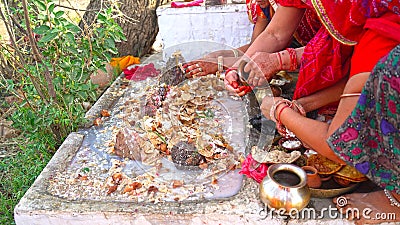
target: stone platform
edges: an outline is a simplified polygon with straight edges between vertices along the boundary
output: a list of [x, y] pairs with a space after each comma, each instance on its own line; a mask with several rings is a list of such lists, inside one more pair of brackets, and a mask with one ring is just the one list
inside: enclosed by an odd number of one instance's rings
[[[139, 202], [121, 198], [87, 198], [82, 195], [80, 197], [62, 196], [52, 193], [49, 189], [52, 180], [56, 177], [66, 173], [80, 150], [85, 140], [85, 133], [78, 132], [70, 134], [45, 168], [15, 208], [15, 221], [17, 225], [35, 224], [39, 225], [54, 224], [142, 224], [329, 224], [333, 225], [340, 224], [352, 224], [344, 219], [329, 219], [327, 213], [320, 215], [321, 208], [333, 207], [330, 199], [312, 199], [308, 207], [315, 212], [314, 219], [299, 219], [284, 220], [268, 215], [264, 209], [264, 205], [258, 198], [258, 184], [251, 179], [244, 178], [238, 193], [231, 197], [212, 199], [201, 199], [173, 202]], [[93, 124], [93, 120], [98, 117], [102, 109], [115, 109], [118, 101], [129, 88], [121, 88], [124, 84], [119, 77], [87, 113], [87, 118], [91, 121], [87, 124], [88, 128]], [[162, 57], [160, 53], [149, 58], [147, 62], [159, 63]], [[91, 165], [90, 160], [84, 163]]]

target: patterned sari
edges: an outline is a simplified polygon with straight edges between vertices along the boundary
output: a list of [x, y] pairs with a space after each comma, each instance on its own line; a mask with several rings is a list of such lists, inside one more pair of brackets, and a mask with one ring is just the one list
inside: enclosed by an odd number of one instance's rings
[[246, 4], [249, 20], [255, 25], [258, 19], [258, 18], [265, 19], [269, 20], [268, 21], [268, 23], [271, 19], [274, 13], [274, 10], [271, 4], [266, 7], [268, 8], [262, 9], [260, 6], [255, 0], [246, 0]]
[[364, 87], [357, 104], [351, 114], [344, 123], [327, 141], [330, 146], [341, 158], [367, 176], [378, 185], [383, 188], [400, 194], [400, 44], [386, 56], [376, 65]]

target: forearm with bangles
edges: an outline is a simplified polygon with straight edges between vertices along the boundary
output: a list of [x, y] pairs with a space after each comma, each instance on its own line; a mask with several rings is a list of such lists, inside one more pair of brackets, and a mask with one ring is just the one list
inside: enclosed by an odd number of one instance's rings
[[[274, 103], [270, 110], [270, 118], [275, 122], [276, 122], [280, 123], [279, 116], [278, 114], [278, 118], [276, 113], [279, 106], [280, 107], [282, 105], [288, 106], [290, 108], [301, 114], [302, 116], [306, 116], [306, 112], [301, 104], [297, 101], [296, 100], [290, 101], [286, 99], [281, 99]], [[282, 108], [279, 112], [279, 114], [281, 114], [283, 109]]]
[[294, 71], [298, 69], [302, 55], [304, 51], [304, 47], [295, 49], [291, 48], [288, 48], [282, 51], [274, 53], [276, 56], [279, 63], [279, 70], [285, 70]]
[[345, 165], [346, 163], [342, 160], [331, 150], [326, 141], [328, 132], [329, 124], [311, 119], [303, 116], [290, 107], [285, 106], [285, 104], [281, 104], [276, 107], [275, 112], [279, 112], [278, 118], [280, 123], [287, 128], [292, 132], [302, 141], [308, 145], [314, 150], [330, 159], [342, 164]]

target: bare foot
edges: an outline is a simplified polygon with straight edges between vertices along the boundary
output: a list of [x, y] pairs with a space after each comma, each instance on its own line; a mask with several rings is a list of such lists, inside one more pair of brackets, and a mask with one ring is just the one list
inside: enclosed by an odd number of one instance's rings
[[377, 192], [363, 193], [355, 193], [338, 197], [333, 199], [333, 201], [338, 209], [341, 213], [346, 215], [345, 219], [354, 220], [355, 224], [363, 225], [364, 224], [378, 224], [386, 222], [400, 222], [400, 208], [395, 206], [391, 206], [389, 200], [385, 195], [384, 191], [375, 191]]

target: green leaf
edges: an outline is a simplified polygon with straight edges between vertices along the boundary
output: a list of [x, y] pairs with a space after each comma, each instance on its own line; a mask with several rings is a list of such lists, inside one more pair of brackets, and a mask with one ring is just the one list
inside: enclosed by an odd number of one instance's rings
[[39, 10], [45, 11], [46, 9], [46, 5], [42, 2], [44, 1], [33, 0], [34, 4], [38, 7]]
[[85, 168], [82, 168], [82, 172], [85, 173], [87, 173], [91, 170], [87, 167], [83, 167]]
[[52, 13], [54, 12], [55, 4], [54, 3], [50, 3], [49, 8], [48, 6], [48, 10], [51, 14]]
[[40, 41], [40, 42], [45, 43], [49, 42], [58, 36], [59, 32], [58, 29], [57, 31], [53, 31], [49, 33], [48, 33], [41, 38]]
[[77, 33], [80, 32], [80, 28], [77, 26], [73, 24], [69, 24], [65, 26], [66, 29], [73, 33]]
[[113, 48], [115, 48], [115, 43], [113, 39], [109, 38], [107, 38], [106, 40], [105, 38], [106, 47]]
[[100, 23], [106, 23], [107, 22], [107, 18], [102, 14], [99, 14], [97, 18], [97, 21]]
[[64, 11], [59, 11], [55, 13], [55, 17], [58, 18], [62, 17], [64, 15]]
[[71, 32], [67, 32], [66, 34], [65, 32], [65, 38], [68, 42], [73, 43], [75, 43], [75, 39], [73, 34]]
[[86, 100], [88, 98], [88, 94], [84, 91], [80, 91], [79, 90], [78, 95], [81, 99]]
[[81, 90], [89, 90], [90, 89], [89, 85], [85, 84], [84, 84], [82, 85], [81, 86]]
[[49, 29], [50, 31], [50, 27], [46, 25], [42, 25], [38, 27], [36, 27], [33, 31], [33, 32], [41, 35], [45, 34]]
[[38, 17], [38, 19], [44, 21], [48, 21], [49, 20], [47, 14], [39, 14]]
[[71, 95], [64, 95], [65, 103], [69, 105], [73, 103], [74, 99], [75, 98]]

